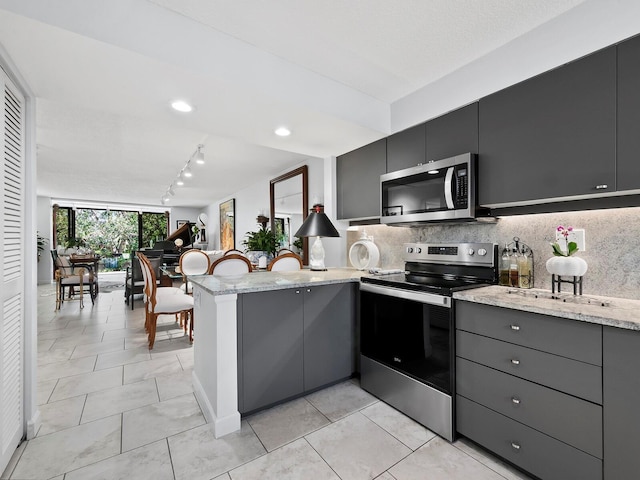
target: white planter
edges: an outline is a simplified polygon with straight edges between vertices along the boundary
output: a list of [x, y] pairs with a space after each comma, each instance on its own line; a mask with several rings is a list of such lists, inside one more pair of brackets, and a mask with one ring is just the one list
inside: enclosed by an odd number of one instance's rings
[[583, 276], [586, 272], [588, 268], [587, 262], [583, 258], [572, 256], [567, 257], [561, 256], [555, 256], [546, 261], [546, 267], [548, 272], [559, 276]]

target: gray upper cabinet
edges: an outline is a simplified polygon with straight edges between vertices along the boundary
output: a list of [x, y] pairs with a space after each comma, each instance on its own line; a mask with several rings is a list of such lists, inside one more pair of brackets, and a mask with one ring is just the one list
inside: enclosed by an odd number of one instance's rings
[[337, 157], [337, 197], [338, 219], [374, 218], [380, 216], [380, 175], [386, 173], [386, 138], [385, 138], [348, 153]]
[[618, 45], [618, 92], [617, 103], [618, 115], [617, 148], [617, 190], [630, 190], [640, 188], [640, 59], [640, 37], [636, 37]]
[[413, 167], [426, 162], [425, 141], [425, 125], [422, 124], [394, 134], [387, 138], [387, 159], [386, 172], [392, 172], [408, 168]]
[[478, 153], [478, 103], [474, 103], [467, 106], [451, 112], [427, 122], [426, 127], [426, 161], [432, 161], [447, 158], [468, 152], [473, 153]]
[[611, 47], [486, 97], [479, 101], [479, 168], [478, 203], [486, 207], [517, 202], [530, 203], [545, 199], [601, 193], [615, 190], [616, 104], [616, 47]]

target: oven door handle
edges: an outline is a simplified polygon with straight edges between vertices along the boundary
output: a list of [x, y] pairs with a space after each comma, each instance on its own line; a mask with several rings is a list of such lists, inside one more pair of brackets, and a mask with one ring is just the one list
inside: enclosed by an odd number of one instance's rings
[[447, 296], [438, 295], [425, 292], [417, 292], [390, 287], [386, 287], [368, 284], [366, 283], [360, 283], [360, 290], [362, 291], [394, 297], [418, 302], [428, 304], [451, 308], [451, 298]]

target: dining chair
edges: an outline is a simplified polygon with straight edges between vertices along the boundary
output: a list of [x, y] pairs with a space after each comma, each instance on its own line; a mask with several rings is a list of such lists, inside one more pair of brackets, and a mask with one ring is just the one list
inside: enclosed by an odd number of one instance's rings
[[125, 301], [128, 306], [130, 304], [132, 311], [134, 308], [134, 295], [144, 293], [144, 280], [139, 260], [137, 258], [137, 254], [134, 250], [131, 255], [131, 264], [126, 268], [125, 283]]
[[179, 259], [179, 267], [183, 277], [183, 283], [181, 286], [185, 293], [191, 294], [193, 289], [189, 287], [188, 279], [188, 275], [203, 275], [207, 274], [211, 264], [209, 256], [203, 251], [196, 249], [192, 249], [184, 252]]
[[236, 249], [228, 249], [230, 250], [226, 250], [223, 255], [224, 256], [235, 254], [245, 256], [244, 254], [245, 253], [240, 250]]
[[189, 339], [191, 343], [193, 340], [193, 313], [194, 301], [192, 296], [185, 295], [180, 288], [172, 287], [158, 287], [156, 283], [156, 276], [148, 260], [144, 254], [139, 254], [142, 269], [145, 280], [145, 294], [146, 298], [145, 315], [146, 316], [145, 325], [148, 334], [149, 346], [149, 350], [153, 349], [156, 333], [158, 315], [179, 315], [183, 321], [185, 330], [190, 324]]
[[287, 248], [283, 248], [279, 250], [278, 250], [276, 254], [276, 256], [279, 256], [285, 254], [292, 253], [296, 253], [291, 250]]
[[251, 272], [253, 268], [249, 259], [242, 255], [234, 254], [230, 254], [222, 257], [215, 261], [210, 267], [208, 273], [212, 275], [226, 276], [242, 274]]
[[97, 294], [97, 276], [92, 266], [84, 264], [75, 266], [70, 263], [68, 258], [64, 256], [59, 256], [53, 249], [51, 252], [55, 267], [56, 293], [56, 310], [59, 310], [64, 302], [65, 291], [68, 287], [68, 297], [70, 300], [75, 293], [75, 287], [79, 288], [79, 295], [78, 297], [80, 308], [84, 308], [84, 289], [88, 285], [91, 300], [93, 305]]
[[267, 267], [267, 271], [292, 271], [301, 270], [303, 267], [303, 263], [301, 258], [297, 254], [293, 253], [283, 253], [272, 260]]

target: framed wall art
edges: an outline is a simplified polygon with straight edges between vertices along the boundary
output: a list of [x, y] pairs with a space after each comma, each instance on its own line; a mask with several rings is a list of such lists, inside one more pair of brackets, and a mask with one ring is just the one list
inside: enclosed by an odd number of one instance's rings
[[220, 217], [220, 249], [223, 250], [235, 249], [235, 199], [231, 199], [221, 203], [219, 207]]

